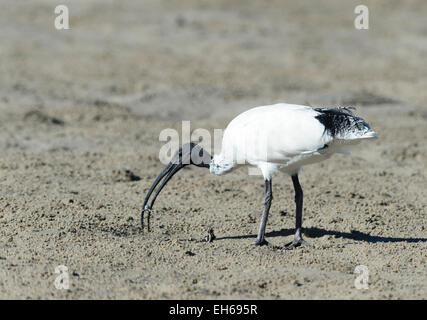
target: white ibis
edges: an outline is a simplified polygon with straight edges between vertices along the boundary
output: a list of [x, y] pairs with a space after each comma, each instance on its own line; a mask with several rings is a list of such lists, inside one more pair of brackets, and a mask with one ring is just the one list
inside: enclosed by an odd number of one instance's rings
[[[231, 121], [224, 132], [221, 152], [217, 155], [212, 156], [197, 144], [191, 143], [183, 145], [175, 155], [172, 160], [160, 173], [149, 190], [144, 201], [141, 217], [142, 228], [144, 228], [144, 212], [152, 210], [155, 200], [160, 192], [173, 175], [185, 166], [190, 164], [209, 169], [212, 174], [223, 175], [242, 165], [251, 165], [257, 167], [261, 170], [265, 182], [264, 201], [264, 207], [258, 234], [254, 245], [262, 245], [269, 244], [265, 238], [265, 232], [269, 211], [273, 197], [272, 192], [272, 179], [279, 170], [291, 176], [295, 191], [296, 213], [296, 229], [293, 241], [284, 247], [290, 249], [307, 243], [302, 239], [302, 220], [303, 192], [298, 179], [298, 174], [302, 166], [327, 159], [333, 154], [339, 152], [345, 152], [344, 146], [356, 144], [364, 139], [376, 138], [376, 134], [364, 120], [353, 115], [347, 107], [319, 108], [314, 108], [307, 106], [280, 103], [273, 105], [257, 107], [242, 113]], [[148, 202], [150, 197], [156, 187], [165, 176], [166, 177], [158, 188], [149, 206]]]

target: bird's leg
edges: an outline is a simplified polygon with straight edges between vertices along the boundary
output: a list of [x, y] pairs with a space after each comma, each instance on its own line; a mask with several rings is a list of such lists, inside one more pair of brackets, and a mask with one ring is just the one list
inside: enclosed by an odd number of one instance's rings
[[305, 244], [308, 245], [308, 244], [302, 237], [302, 219], [303, 197], [303, 192], [299, 182], [298, 175], [296, 174], [292, 176], [292, 179], [295, 191], [296, 214], [296, 229], [293, 241], [289, 243], [284, 246], [285, 249], [291, 249], [300, 246], [301, 244]]
[[269, 244], [269, 242], [265, 240], [265, 231], [269, 212], [271, 204], [273, 198], [272, 193], [272, 184], [271, 180], [265, 180], [265, 189], [263, 203], [264, 201], [264, 207], [262, 215], [261, 221], [257, 238], [253, 245], [258, 245], [260, 246]]

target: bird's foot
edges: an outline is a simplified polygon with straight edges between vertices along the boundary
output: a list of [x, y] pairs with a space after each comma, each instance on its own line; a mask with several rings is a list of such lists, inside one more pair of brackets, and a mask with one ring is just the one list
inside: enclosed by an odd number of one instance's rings
[[257, 246], [262, 246], [266, 245], [270, 246], [272, 244], [266, 240], [265, 239], [265, 238], [260, 240], [260, 239], [257, 238], [255, 242], [252, 243], [252, 245]]
[[311, 244], [306, 241], [300, 236], [296, 237], [294, 237], [293, 241], [289, 243], [284, 245], [284, 249], [291, 250], [289, 249], [293, 249], [302, 245], [309, 246], [311, 246]]

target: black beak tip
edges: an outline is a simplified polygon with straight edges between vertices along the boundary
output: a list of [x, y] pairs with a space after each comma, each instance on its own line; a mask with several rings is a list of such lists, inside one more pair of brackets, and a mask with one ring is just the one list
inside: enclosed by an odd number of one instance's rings
[[149, 205], [147, 204], [146, 204], [143, 209], [141, 213], [141, 222], [142, 232], [144, 229], [144, 213], [147, 212], [147, 231], [150, 232], [150, 219], [151, 209]]

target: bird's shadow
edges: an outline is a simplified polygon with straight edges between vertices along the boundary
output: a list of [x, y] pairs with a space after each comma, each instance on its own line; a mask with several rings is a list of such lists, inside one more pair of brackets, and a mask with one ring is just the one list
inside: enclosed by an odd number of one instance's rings
[[[338, 238], [342, 238], [372, 243], [399, 242], [415, 243], [419, 242], [427, 242], [427, 238], [411, 238], [387, 237], [371, 235], [369, 234], [354, 230], [350, 232], [343, 232], [328, 230], [317, 228], [304, 228], [303, 233], [309, 238], [318, 238], [323, 236], [328, 235], [334, 236]], [[289, 236], [295, 234], [295, 229], [282, 229], [278, 231], [273, 231], [266, 234], [266, 238], [270, 237]], [[251, 235], [243, 235], [233, 236], [217, 237], [216, 240], [235, 239], [239, 239], [256, 238], [255, 234]]]

